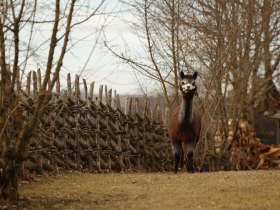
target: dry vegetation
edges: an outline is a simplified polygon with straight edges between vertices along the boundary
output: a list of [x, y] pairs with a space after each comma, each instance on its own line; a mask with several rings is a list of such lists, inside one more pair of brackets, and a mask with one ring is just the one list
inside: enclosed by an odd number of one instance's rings
[[[131, 49], [113, 49], [114, 44], [106, 42], [108, 50], [138, 73], [155, 82], [169, 112], [180, 100], [178, 94], [179, 72], [198, 70], [200, 79], [198, 103], [203, 114], [203, 131], [201, 137], [201, 164], [210, 170], [255, 169], [248, 162], [247, 148], [250, 139], [246, 139], [244, 148], [242, 141], [236, 142], [243, 136], [238, 133], [239, 122], [245, 114], [250, 122], [254, 123], [256, 114], [274, 115], [280, 106], [280, 96], [277, 86], [279, 82], [280, 46], [280, 23], [279, 18], [280, 0], [240, 1], [242, 0], [224, 1], [219, 0], [211, 1], [203, 0], [193, 1], [125, 0], [134, 15], [136, 33], [143, 44], [143, 51], [135, 52], [135, 56], [127, 54]], [[11, 0], [0, 3], [0, 199], [17, 199], [18, 184], [17, 180], [31, 144], [39, 144], [41, 139], [32, 142], [42, 119], [44, 119], [54, 88], [59, 89], [60, 70], [65, 62], [64, 57], [76, 43], [83, 41], [74, 39], [74, 29], [90, 20], [93, 16], [103, 14], [104, 0], [92, 5], [86, 0], [81, 1], [73, 0], [57, 0], [50, 4], [44, 1], [20, 0]], [[42, 207], [66, 208], [68, 204], [81, 205], [86, 204], [85, 208], [95, 206], [107, 208], [110, 204], [120, 208], [134, 208], [134, 204], [141, 208], [173, 207], [179, 198], [191, 195], [178, 203], [177, 207], [210, 208], [226, 208], [228, 203], [233, 208], [250, 208], [271, 209], [277, 206], [266, 202], [278, 193], [272, 191], [276, 184], [277, 173], [260, 172], [236, 173], [235, 183], [218, 190], [221, 185], [217, 185], [217, 180], [231, 180], [231, 172], [228, 179], [225, 179], [223, 173], [170, 176], [165, 174], [155, 175], [135, 175], [133, 186], [128, 175], [115, 176], [121, 184], [115, 193], [121, 191], [120, 194], [109, 193], [95, 197], [99, 191], [80, 190], [78, 194], [68, 192], [54, 196], [41, 195], [31, 196], [23, 205], [30, 203], [30, 208], [37, 209]], [[21, 101], [25, 94], [21, 75], [25, 75], [32, 59], [38, 62], [44, 73], [37, 89], [32, 89], [37, 95], [32, 112], [28, 112], [28, 121], [22, 111]], [[279, 148], [270, 148], [257, 154], [258, 167], [266, 167], [271, 156], [276, 159], [272, 166], [279, 163]], [[89, 190], [98, 190], [103, 180], [107, 186], [115, 186], [111, 183], [113, 179], [110, 175], [94, 176], [93, 180], [98, 186]], [[42, 28], [53, 28], [49, 34], [44, 34], [50, 40], [44, 40], [42, 44], [30, 42], [41, 39], [34, 35]], [[215, 149], [214, 135], [220, 121], [221, 123], [221, 134], [219, 153]], [[67, 181], [63, 175], [59, 184], [54, 183], [55, 191], [66, 188], [58, 185], [73, 183], [83, 184], [76, 181]], [[118, 138], [118, 143], [126, 144], [129, 134], [128, 129], [124, 129], [122, 138]], [[37, 187], [43, 187], [51, 181], [61, 178], [43, 179]], [[77, 129], [70, 128], [76, 141], [81, 140]], [[98, 138], [91, 151], [98, 151], [97, 159], [99, 159], [99, 143]], [[180, 183], [181, 178], [183, 184], [173, 196], [169, 196]], [[264, 187], [259, 185], [267, 178], [272, 182]], [[210, 187], [201, 192], [205, 180], [208, 185], [208, 175]], [[47, 190], [36, 189], [34, 184], [33, 190], [37, 193], [47, 193]], [[83, 127], [84, 122], [76, 122], [75, 128]], [[265, 173], [265, 179], [260, 178], [254, 173]], [[92, 34], [104, 34], [94, 27]], [[73, 159], [79, 161], [79, 157], [71, 150]], [[86, 177], [86, 187], [90, 187], [90, 178]], [[105, 136], [108, 143], [116, 134], [112, 133], [113, 137]], [[82, 176], [91, 176], [79, 174], [77, 180], [83, 180]], [[255, 176], [259, 178], [250, 184], [247, 179], [254, 180]], [[232, 131], [228, 123], [229, 119], [232, 119]], [[105, 127], [106, 135], [113, 131]], [[153, 181], [144, 185], [150, 176]], [[48, 14], [43, 22], [41, 14]], [[160, 167], [159, 161], [154, 161], [156, 167]], [[229, 167], [234, 159], [235, 168]], [[51, 125], [59, 124], [58, 118]], [[56, 133], [51, 139], [60, 138]], [[232, 159], [232, 154], [238, 154], [237, 158]], [[138, 141], [146, 142], [145, 136]], [[49, 142], [49, 138], [45, 137], [42, 141]], [[75, 169], [82, 170], [78, 163]], [[46, 156], [55, 157], [44, 151]], [[124, 183], [130, 180], [128, 188]], [[232, 187], [235, 194], [229, 194]], [[210, 198], [217, 198], [211, 204]], [[42, 50], [49, 53], [40, 55]], [[40, 164], [44, 162], [34, 157]], [[110, 167], [111, 159], [107, 158]], [[256, 197], [256, 193], [264, 193]], [[88, 163], [94, 163], [89, 158]], [[57, 130], [57, 126], [50, 126]], [[265, 163], [259, 162], [260, 158]], [[167, 184], [171, 187], [164, 188]], [[75, 106], [71, 113], [75, 112]], [[121, 134], [117, 129], [117, 135]], [[99, 190], [109, 189], [105, 187]], [[89, 193], [85, 197], [83, 193]], [[257, 199], [251, 202], [251, 198]], [[248, 188], [242, 189], [249, 184]]]
[[193, 174], [181, 173], [174, 175], [170, 173], [104, 174], [74, 173], [66, 173], [56, 176], [43, 176], [32, 182], [21, 182], [20, 191], [21, 198], [17, 209], [255, 209], [278, 209], [280, 204], [280, 175], [279, 171], [260, 171], [238, 171], [207, 173], [197, 173]]

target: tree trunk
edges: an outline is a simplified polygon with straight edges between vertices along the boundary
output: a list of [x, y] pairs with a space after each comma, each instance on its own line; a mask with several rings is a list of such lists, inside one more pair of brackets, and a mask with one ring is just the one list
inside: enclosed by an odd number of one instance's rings
[[5, 155], [4, 160], [6, 163], [2, 171], [0, 171], [0, 200], [2, 199], [17, 200], [18, 198], [18, 185], [17, 180], [19, 172], [20, 167], [22, 163], [22, 161], [20, 161], [20, 163], [18, 158], [16, 158], [16, 153], [14, 149], [11, 149], [7, 150]]

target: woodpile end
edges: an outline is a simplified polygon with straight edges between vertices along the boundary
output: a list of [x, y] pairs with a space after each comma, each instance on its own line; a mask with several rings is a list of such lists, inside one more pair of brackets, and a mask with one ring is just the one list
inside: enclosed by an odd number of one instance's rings
[[280, 145], [267, 145], [262, 143], [260, 139], [256, 137], [255, 131], [252, 125], [245, 119], [240, 120], [237, 127], [236, 135], [234, 136], [233, 124], [233, 120], [229, 118], [228, 123], [228, 134], [226, 139], [221, 125], [219, 125], [214, 138], [216, 151], [216, 155], [225, 152], [226, 148], [232, 148], [226, 151], [231, 151], [230, 158], [231, 169], [280, 169]]

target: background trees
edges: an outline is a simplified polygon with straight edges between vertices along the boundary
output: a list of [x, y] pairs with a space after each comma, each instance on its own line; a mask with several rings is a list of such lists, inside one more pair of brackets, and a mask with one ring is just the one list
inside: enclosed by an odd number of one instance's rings
[[114, 50], [115, 55], [122, 59], [133, 67], [136, 71], [149, 78], [156, 81], [161, 84], [160, 89], [163, 93], [168, 92], [177, 94], [178, 84], [177, 77], [178, 71], [183, 70], [190, 71], [193, 69], [199, 70], [201, 74], [205, 88], [208, 89], [207, 83], [212, 87], [216, 82], [215, 93], [225, 96], [229, 95], [231, 90], [239, 87], [243, 90], [254, 90], [255, 86], [255, 79], [258, 77], [264, 77], [269, 80], [273, 79], [277, 80], [279, 76], [276, 72], [279, 64], [279, 1], [251, 1], [245, 2], [240, 0], [207, 2], [202, 0], [198, 1], [184, 0], [165, 1], [161, 0], [151, 1], [147, 0], [143, 1], [131, 0], [122, 2], [131, 7], [133, 14], [137, 14], [138, 21], [134, 22], [135, 30], [143, 44], [145, 54], [140, 56], [134, 57], [128, 54]]
[[[133, 29], [138, 35], [143, 48], [138, 52], [127, 53], [119, 52], [118, 49], [113, 48], [108, 44], [109, 48], [115, 55], [133, 68], [138, 75], [146, 77], [153, 81], [160, 93], [163, 95], [165, 103], [169, 109], [179, 101], [178, 94], [178, 77], [180, 70], [183, 70], [185, 66], [190, 64], [186, 61], [191, 57], [186, 56], [189, 42], [187, 40], [189, 29], [183, 24], [181, 15], [183, 15], [182, 11], [185, 7], [185, 1], [179, 1], [175, 0], [169, 1], [154, 1], [148, 0], [140, 1], [136, 0], [134, 1], [121, 1], [128, 7], [130, 7], [133, 14], [137, 19], [133, 24]], [[133, 56], [134, 53], [137, 56]]]
[[[164, 97], [167, 106], [171, 109], [178, 101], [178, 74], [179, 70], [191, 71], [195, 70], [199, 72], [201, 83], [199, 87], [199, 101], [204, 114], [205, 129], [203, 137], [206, 148], [210, 148], [213, 153], [213, 137], [213, 132], [208, 132], [212, 128], [217, 130], [218, 124], [224, 135], [221, 156], [226, 158], [234, 141], [228, 141], [229, 128], [227, 123], [229, 118], [233, 119], [233, 131], [236, 132], [238, 121], [246, 116], [253, 124], [256, 107], [262, 106], [262, 111], [271, 111], [268, 100], [271, 96], [270, 92], [275, 83], [279, 86], [280, 30], [279, 0], [263, 0], [257, 1], [251, 0], [247, 1], [239, 0], [224, 1], [220, 0], [211, 1], [201, 0], [197, 1], [189, 0], [176, 0], [168, 1], [162, 0], [146, 1], [131, 0], [126, 2], [133, 10], [139, 19], [136, 29], [145, 50], [142, 56], [132, 57], [128, 54], [114, 50], [114, 54], [141, 74], [155, 81]], [[275, 101], [279, 107], [279, 102]]]

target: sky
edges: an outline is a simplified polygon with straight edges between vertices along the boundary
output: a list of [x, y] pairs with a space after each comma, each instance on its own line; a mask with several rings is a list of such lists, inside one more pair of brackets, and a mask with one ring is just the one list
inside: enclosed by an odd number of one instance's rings
[[[117, 0], [111, 0], [106, 6], [106, 10], [108, 14], [93, 18], [85, 24], [80, 26], [74, 30], [72, 36], [75, 40], [81, 37], [85, 37], [92, 33], [94, 28], [98, 29], [105, 24], [105, 27], [102, 31], [102, 33], [96, 33], [86, 38], [73, 48], [70, 53], [67, 53], [64, 63], [61, 81], [66, 78], [67, 73], [71, 73], [73, 79], [75, 74], [81, 74], [81, 78], [85, 78], [88, 84], [93, 81], [96, 83], [95, 87], [99, 87], [99, 85], [105, 85], [123, 95], [128, 94], [135, 94], [139, 93], [139, 86], [132, 70], [129, 66], [124, 64], [105, 48], [105, 42], [114, 49], [121, 50], [126, 46], [132, 49], [139, 48], [140, 46], [139, 39], [132, 29], [130, 23], [132, 20], [132, 16], [123, 5], [119, 4]], [[93, 53], [90, 57], [90, 53], [94, 47]], [[98, 39], [98, 45], [95, 44]]]
[[[139, 50], [142, 47], [138, 37], [132, 29], [131, 24], [135, 19], [128, 10], [129, 9], [118, 1], [120, 0], [106, 0], [105, 3], [97, 14], [98, 14], [84, 23], [76, 26], [72, 29], [68, 45], [70, 49], [66, 54], [63, 63], [62, 69], [60, 73], [61, 88], [66, 88], [66, 82], [67, 74], [70, 73], [73, 82], [76, 73], [80, 75], [80, 83], [82, 84], [82, 79], [86, 79], [88, 86], [91, 82], [95, 82], [95, 93], [98, 93], [99, 85], [107, 85], [108, 89], [116, 90], [118, 94], [122, 95], [135, 94], [141, 94], [141, 92], [135, 74], [131, 68], [118, 59], [105, 47], [105, 43], [114, 49], [120, 52], [127, 48], [133, 51]], [[35, 52], [28, 60], [25, 67], [26, 52], [22, 54], [21, 66], [25, 70], [25, 74], [31, 70], [41, 69], [42, 76], [44, 75], [48, 54], [51, 34], [55, 15], [54, 2], [46, 2], [42, 0], [37, 2], [41, 6], [39, 11], [47, 11], [36, 14], [36, 20], [41, 21], [49, 21], [51, 24], [35, 24], [33, 30], [31, 24], [25, 24], [20, 33], [21, 46], [21, 51], [28, 52], [28, 45], [32, 50], [29, 52]], [[82, 6], [83, 10], [74, 15], [73, 23], [83, 20], [87, 13], [91, 13], [97, 4], [103, 0], [85, 0], [76, 2], [77, 9], [80, 2], [87, 2], [90, 9]], [[62, 40], [57, 46], [54, 57], [57, 59], [62, 45]], [[32, 37], [29, 41], [30, 31], [32, 31]], [[58, 37], [63, 34], [60, 30]], [[65, 28], [65, 25], [60, 25], [61, 28]], [[61, 1], [62, 4], [67, 1]], [[63, 4], [60, 9], [63, 10]], [[13, 58], [12, 52], [10, 57]]]

